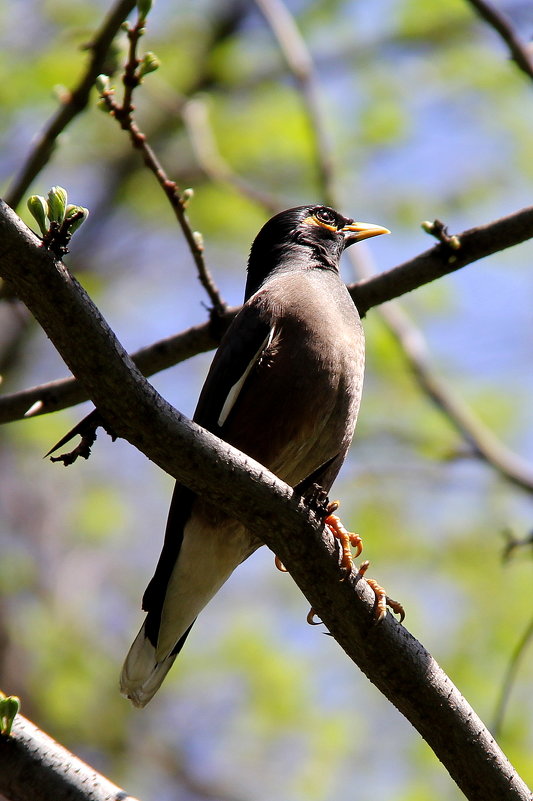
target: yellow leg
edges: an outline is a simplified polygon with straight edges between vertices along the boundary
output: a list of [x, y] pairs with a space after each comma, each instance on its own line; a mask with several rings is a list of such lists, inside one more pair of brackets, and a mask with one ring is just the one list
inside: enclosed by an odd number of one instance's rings
[[[385, 616], [387, 611], [387, 607], [391, 607], [392, 611], [400, 616], [400, 622], [404, 622], [405, 612], [402, 604], [388, 597], [384, 588], [374, 579], [368, 578], [366, 580], [373, 591], [375, 596], [374, 617], [376, 622], [380, 622]], [[364, 577], [370, 563], [367, 559], [360, 567], [357, 576]]]
[[360, 536], [346, 530], [338, 516], [334, 513], [339, 507], [339, 501], [334, 501], [328, 505], [328, 513], [323, 522], [328, 528], [334, 537], [339, 541], [342, 551], [341, 563], [343, 568], [350, 574], [354, 566], [351, 550], [351, 546], [356, 549], [355, 556], [357, 558], [363, 550], [362, 540]]

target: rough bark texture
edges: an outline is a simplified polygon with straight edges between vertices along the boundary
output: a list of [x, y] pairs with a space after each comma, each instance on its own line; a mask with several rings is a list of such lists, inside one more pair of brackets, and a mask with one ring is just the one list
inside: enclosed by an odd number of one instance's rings
[[15, 719], [12, 732], [9, 738], [0, 736], [0, 792], [11, 801], [137, 801], [133, 797], [80, 760], [19, 714]]

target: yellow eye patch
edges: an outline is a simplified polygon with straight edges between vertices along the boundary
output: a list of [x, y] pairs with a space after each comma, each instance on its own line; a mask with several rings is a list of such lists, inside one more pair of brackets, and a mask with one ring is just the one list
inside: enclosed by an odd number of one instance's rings
[[337, 232], [338, 230], [337, 226], [326, 223], [322, 221], [315, 215], [312, 215], [306, 218], [302, 221], [306, 224], [318, 226], [326, 229], [332, 232]]

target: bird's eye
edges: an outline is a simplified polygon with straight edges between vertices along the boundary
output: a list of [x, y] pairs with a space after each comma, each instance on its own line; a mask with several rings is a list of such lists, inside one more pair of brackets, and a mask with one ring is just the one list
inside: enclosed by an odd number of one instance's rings
[[315, 217], [321, 222], [332, 226], [336, 226], [337, 220], [336, 214], [328, 208], [323, 207], [319, 209], [315, 212]]

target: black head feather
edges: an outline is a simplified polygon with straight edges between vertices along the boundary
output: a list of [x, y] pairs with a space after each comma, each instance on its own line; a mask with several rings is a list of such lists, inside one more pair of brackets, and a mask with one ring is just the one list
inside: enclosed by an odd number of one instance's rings
[[261, 229], [252, 245], [248, 265], [248, 275], [245, 293], [245, 301], [257, 291], [268, 276], [281, 271], [302, 270], [315, 268], [338, 271], [340, 257], [344, 249], [355, 240], [341, 230], [354, 221], [343, 216], [333, 209], [326, 206], [316, 205], [306, 205], [285, 210], [272, 217]]

